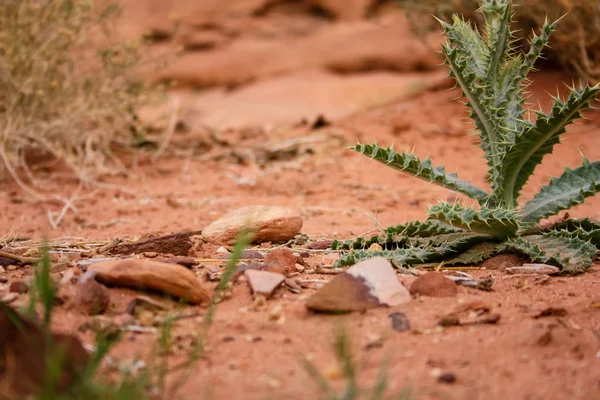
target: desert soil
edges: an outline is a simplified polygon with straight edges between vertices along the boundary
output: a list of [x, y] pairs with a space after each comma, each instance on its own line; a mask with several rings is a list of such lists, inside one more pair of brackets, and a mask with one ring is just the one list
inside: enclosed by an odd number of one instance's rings
[[[410, 31], [405, 15], [389, 2], [356, 1], [346, 7], [334, 1], [242, 1], [166, 2], [135, 0], [126, 3], [121, 34], [134, 35], [150, 30], [167, 35], [174, 12], [182, 19], [175, 41], [186, 47], [186, 53], [160, 72], [147, 72], [151, 78], [173, 78], [180, 84], [170, 92], [166, 104], [146, 109], [142, 117], [164, 131], [175, 103], [180, 121], [165, 153], [157, 160], [144, 153], [127, 159], [128, 173], [102, 178], [103, 187], [80, 190], [56, 229], [49, 226], [48, 212], [55, 218], [63, 205], [36, 201], [5, 180], [0, 196], [4, 211], [0, 216], [0, 232], [36, 241], [46, 236], [53, 242], [66, 243], [134, 239], [182, 231], [198, 231], [227, 212], [246, 205], [259, 204], [299, 208], [303, 219], [302, 232], [312, 240], [351, 238], [386, 226], [425, 218], [428, 205], [441, 200], [463, 199], [445, 190], [398, 173], [348, 149], [355, 141], [376, 142], [427, 157], [477, 184], [484, 185], [486, 169], [469, 121], [436, 51], [440, 37], [417, 38]], [[296, 294], [281, 287], [266, 303], [256, 303], [243, 279], [233, 286], [230, 296], [220, 304], [209, 338], [209, 352], [196, 364], [177, 395], [194, 400], [211, 393], [214, 399], [318, 399], [319, 387], [305, 372], [300, 361], [307, 356], [336, 388], [344, 385], [331, 348], [336, 329], [344, 325], [352, 336], [362, 386], [372, 385], [384, 360], [389, 362], [388, 394], [410, 387], [413, 399], [599, 399], [600, 391], [600, 264], [580, 276], [553, 277], [543, 282], [490, 269], [469, 271], [474, 277], [495, 277], [492, 293], [461, 287], [454, 298], [420, 297], [404, 305], [339, 315], [314, 314], [306, 309], [305, 301], [319, 287], [316, 283]], [[583, 157], [600, 160], [600, 111], [590, 111], [570, 132], [538, 170], [523, 192], [524, 200], [566, 166], [575, 167]], [[484, 302], [502, 317], [496, 324], [435, 328], [439, 317], [474, 299]], [[533, 74], [530, 103], [548, 109], [550, 93], [565, 92], [564, 82], [571, 83], [572, 77], [553, 71]], [[147, 357], [157, 333], [128, 333], [110, 355], [118, 362]], [[77, 335], [91, 345], [93, 334], [77, 329], [90, 320], [67, 302], [56, 310], [55, 329]], [[187, 307], [201, 316], [176, 322], [173, 362], [183, 359], [199, 327], [204, 307]], [[68, 199], [77, 190], [77, 183], [50, 164], [38, 164], [35, 169]], [[118, 317], [138, 291], [111, 287], [111, 304], [106, 316]], [[593, 198], [569, 212], [571, 216], [600, 218], [600, 199]], [[189, 256], [214, 259], [218, 246], [197, 241]], [[33, 275], [30, 266], [0, 273], [6, 285]], [[389, 314], [403, 311], [412, 328], [404, 333], [393, 330]], [[329, 262], [327, 252], [312, 252], [307, 260], [310, 267]], [[222, 263], [198, 263], [193, 270], [202, 278], [207, 269], [222, 268]], [[548, 307], [565, 308], [559, 315], [533, 318]], [[329, 280], [333, 276], [302, 273], [297, 278]], [[262, 244], [256, 249], [268, 253], [276, 244]], [[26, 295], [20, 295], [15, 304], [26, 302]], [[69, 267], [57, 268], [63, 275]]]

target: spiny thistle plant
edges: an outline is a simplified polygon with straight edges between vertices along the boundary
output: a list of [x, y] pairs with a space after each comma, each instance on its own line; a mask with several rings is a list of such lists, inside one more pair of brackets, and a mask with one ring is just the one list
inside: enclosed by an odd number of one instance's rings
[[[529, 73], [540, 56], [558, 22], [545, 23], [538, 34], [532, 36], [528, 53], [516, 50], [510, 25], [512, 18], [511, 2], [504, 0], [482, 0], [480, 11], [483, 15], [486, 27], [484, 32], [479, 32], [463, 19], [455, 15], [451, 24], [440, 21], [447, 38], [442, 50], [451, 75], [462, 91], [479, 135], [481, 147], [487, 161], [491, 191], [486, 191], [445, 171], [442, 166], [433, 166], [429, 159], [421, 160], [411, 153], [397, 153], [391, 148], [381, 148], [374, 144], [357, 144], [353, 149], [393, 168], [475, 199], [480, 206], [476, 208], [442, 202], [429, 208], [427, 221], [389, 227], [381, 235], [333, 244], [335, 249], [351, 250], [340, 258], [340, 264], [347, 265], [364, 258], [382, 255], [392, 260], [398, 265], [413, 265], [444, 261], [446, 265], [473, 264], [502, 252], [516, 252], [527, 256], [537, 262], [553, 264], [570, 273], [582, 272], [590, 266], [600, 244], [600, 223], [589, 220], [568, 220], [545, 229], [538, 225], [540, 221], [579, 204], [600, 190], [600, 161], [591, 162], [584, 158], [582, 165], [575, 169], [566, 168], [560, 177], [554, 178], [529, 201], [521, 205], [518, 200], [521, 190], [546, 155], [551, 153], [568, 125], [581, 116], [579, 112], [590, 107], [600, 90], [600, 86], [572, 88], [566, 101], [556, 97], [551, 111], [547, 114], [541, 110], [534, 111], [537, 116], [534, 122], [526, 118], [524, 91]], [[381, 244], [383, 251], [363, 250], [374, 243]]]

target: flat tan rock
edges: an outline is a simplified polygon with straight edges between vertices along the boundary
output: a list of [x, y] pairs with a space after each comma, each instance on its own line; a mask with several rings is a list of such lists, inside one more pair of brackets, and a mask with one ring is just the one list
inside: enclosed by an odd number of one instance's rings
[[106, 284], [143, 290], [156, 291], [187, 301], [193, 304], [201, 304], [209, 301], [210, 297], [209, 293], [200, 283], [193, 272], [182, 266], [178, 265], [140, 259], [125, 259], [100, 262], [92, 265], [87, 269], [96, 272], [96, 280]]
[[339, 274], [309, 298], [306, 304], [307, 308], [314, 311], [331, 312], [342, 312], [359, 311], [382, 306], [393, 306], [409, 302], [411, 297], [407, 289], [399, 282], [392, 265], [384, 257], [377, 257], [360, 262], [346, 271]]
[[257, 243], [264, 242], [283, 242], [291, 239], [300, 232], [303, 223], [301, 214], [298, 210], [282, 207], [257, 205], [255, 206], [248, 206], [234, 210], [226, 214], [219, 219], [203, 229], [202, 234], [204, 239], [209, 242], [216, 244], [220, 244], [233, 245], [239, 232], [244, 229], [248, 229], [254, 231], [253, 242]]
[[256, 295], [262, 295], [267, 298], [271, 296], [274, 292], [286, 278], [281, 274], [272, 272], [248, 269], [244, 272], [252, 291]]

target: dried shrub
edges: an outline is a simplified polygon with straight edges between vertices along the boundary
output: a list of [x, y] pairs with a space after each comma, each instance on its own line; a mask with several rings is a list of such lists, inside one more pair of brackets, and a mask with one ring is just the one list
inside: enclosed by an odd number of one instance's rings
[[[518, 29], [517, 36], [523, 39], [531, 35], [532, 29], [541, 26], [546, 19], [555, 20], [563, 16], [559, 28], [554, 34], [551, 47], [547, 53], [549, 61], [569, 70], [593, 84], [600, 82], [600, 3], [596, 0], [514, 0], [515, 22]], [[438, 28], [431, 15], [434, 14], [447, 22], [453, 13], [458, 13], [482, 26], [480, 16], [473, 11], [477, 9], [477, 0], [396, 0], [408, 12], [415, 28], [421, 32]], [[520, 40], [523, 45], [527, 45], [526, 40]]]
[[29, 194], [39, 194], [40, 182], [29, 166], [41, 159], [54, 159], [64, 164], [84, 183], [93, 183], [97, 175], [124, 169], [114, 150], [131, 148], [144, 132], [135, 114], [139, 107], [150, 99], [152, 92], [135, 72], [142, 64], [156, 61], [150, 60], [144, 39], [124, 41], [116, 39], [112, 34], [119, 11], [116, 5], [101, 6], [93, 0], [0, 0], [0, 154], [0, 171], [7, 171]]

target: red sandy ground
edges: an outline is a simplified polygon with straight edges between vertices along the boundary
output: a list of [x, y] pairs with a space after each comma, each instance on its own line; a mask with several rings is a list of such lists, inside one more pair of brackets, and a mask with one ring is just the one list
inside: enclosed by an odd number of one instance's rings
[[[343, 384], [330, 349], [336, 328], [344, 324], [352, 334], [362, 385], [372, 385], [384, 359], [389, 359], [389, 394], [410, 386], [413, 399], [600, 399], [600, 310], [589, 306], [600, 299], [600, 265], [595, 265], [585, 275], [553, 278], [541, 285], [525, 278], [508, 279], [502, 271], [475, 271], [474, 276], [492, 275], [497, 278], [491, 293], [461, 287], [456, 298], [423, 298], [399, 307], [338, 316], [310, 314], [303, 302], [315, 289], [305, 289], [301, 295], [281, 290], [265, 305], [255, 309], [246, 283], [237, 283], [230, 298], [220, 305], [209, 339], [210, 349], [206, 357], [193, 367], [190, 377], [178, 393], [182, 398], [200, 399], [209, 391], [215, 399], [318, 398], [318, 387], [305, 372], [299, 360], [308, 355], [338, 388]], [[312, 238], [349, 238], [377, 228], [374, 219], [383, 226], [424, 218], [429, 204], [454, 198], [453, 193], [403, 175], [346, 149], [357, 140], [395, 146], [396, 150], [414, 150], [477, 184], [484, 184], [486, 169], [462, 104], [455, 99], [460, 92], [443, 87], [397, 101], [373, 102], [331, 119], [332, 125], [312, 131], [309, 124], [274, 124], [267, 120], [251, 129], [239, 127], [246, 117], [243, 106], [231, 110], [233, 121], [243, 121], [234, 129], [217, 129], [218, 135], [231, 145], [217, 144], [200, 124], [193, 125], [187, 133], [177, 132], [166, 155], [155, 165], [141, 155], [131, 178], [115, 177], [105, 179], [123, 190], [102, 190], [90, 198], [76, 203], [78, 213], [69, 212], [56, 230], [48, 229], [46, 212], [49, 205], [37, 203], [21, 193], [16, 185], [5, 183], [0, 202], [5, 205], [0, 220], [1, 232], [15, 228], [19, 236], [39, 239], [44, 232], [54, 239], [67, 237], [100, 240], [199, 229], [230, 210], [252, 203], [300, 207], [304, 218], [303, 232]], [[525, 199], [565, 167], [580, 164], [583, 155], [592, 160], [600, 159], [600, 112], [588, 112], [587, 119], [570, 128], [565, 140], [545, 161], [523, 193]], [[404, 311], [414, 329], [435, 328], [437, 317], [470, 300], [482, 300], [502, 316], [498, 324], [448, 328], [428, 334], [400, 333], [393, 330], [388, 315], [395, 311]], [[271, 21], [307, 22], [313, 28], [330, 25], [342, 27], [356, 22], [312, 20], [309, 14], [289, 10], [250, 19], [256, 27]], [[111, 354], [119, 360], [146, 355], [156, 335], [131, 333]], [[531, 102], [548, 108], [548, 93], [572, 78], [555, 73], [535, 74]], [[310, 141], [288, 159], [260, 162], [260, 149], [300, 138]], [[294, 76], [300, 80], [288, 97], [310, 97], [297, 73], [305, 64], [294, 61], [294, 70], [251, 78], [250, 88], [266, 85], [277, 91], [272, 76]], [[78, 334], [76, 328], [89, 318], [63, 306], [57, 311], [56, 329]], [[136, 292], [112, 288], [111, 316], [119, 314]], [[600, 218], [600, 199], [594, 198], [571, 211], [572, 216]], [[174, 336], [182, 342], [198, 331], [200, 318], [178, 322]], [[407, 73], [375, 70], [337, 76], [349, 80], [368, 75], [392, 80]], [[564, 307], [569, 314], [562, 317], [532, 318], [550, 305]], [[77, 186], [71, 179], [53, 176], [67, 197]], [[439, 383], [434, 375], [439, 371], [455, 373], [457, 380], [452, 384]], [[29, 267], [6, 274], [11, 281], [33, 274]], [[195, 57], [220, 57], [218, 48], [195, 53]], [[281, 324], [270, 318], [271, 311], [279, 306], [284, 319]], [[268, 101], [270, 90], [259, 91], [253, 104]], [[202, 104], [202, 94], [183, 88], [180, 96], [194, 96]], [[214, 257], [214, 246], [199, 249], [198, 256]], [[281, 30], [273, 29], [271, 41], [278, 42]], [[265, 64], [238, 66], [246, 72]], [[364, 347], [379, 338], [382, 346]], [[176, 360], [184, 357], [186, 349], [176, 352]], [[387, 37], [388, 41], [403, 41], [406, 37]], [[208, 152], [201, 151], [203, 143], [212, 147]], [[319, 263], [319, 255], [310, 258], [312, 264]], [[279, 121], [276, 110], [268, 117]], [[90, 334], [80, 336], [91, 344]], [[419, 72], [429, 79], [431, 72]]]

